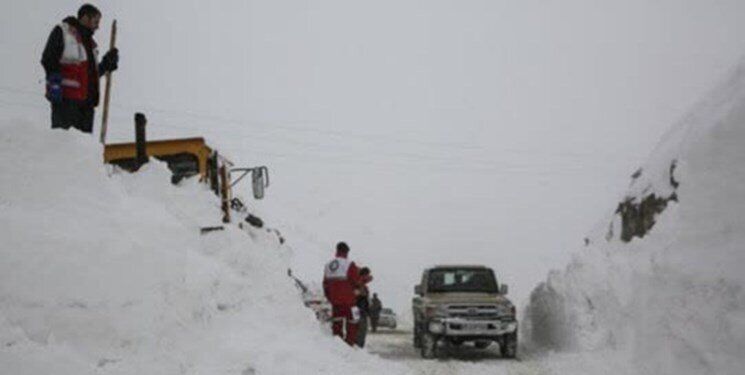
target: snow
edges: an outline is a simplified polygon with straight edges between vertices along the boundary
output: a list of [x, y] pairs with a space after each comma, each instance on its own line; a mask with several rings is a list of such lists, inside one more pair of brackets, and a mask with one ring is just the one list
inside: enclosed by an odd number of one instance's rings
[[169, 172], [161, 163], [151, 162], [137, 174], [127, 174], [101, 164], [102, 148], [89, 137], [76, 132], [52, 131], [36, 124], [3, 120], [2, 174], [0, 220], [4, 240], [0, 255], [0, 365], [3, 373], [110, 374], [237, 373], [281, 373], [345, 371], [352, 367], [365, 367], [370, 358], [341, 364], [339, 358], [353, 359], [363, 354], [350, 351], [318, 326], [311, 311], [303, 307], [299, 295], [286, 273], [288, 253], [273, 234], [262, 231], [246, 233], [234, 226], [201, 237], [198, 227], [219, 224], [220, 214], [217, 199], [202, 185], [191, 180], [179, 187], [170, 186]]
[[[264, 201], [252, 203], [252, 210], [289, 239], [282, 247], [272, 233], [234, 228], [201, 236], [198, 227], [220, 224], [216, 197], [194, 181], [171, 187], [166, 168], [155, 161], [134, 175], [101, 165], [101, 148], [90, 136], [48, 129], [48, 107], [41, 97], [40, 49], [51, 26], [74, 9], [58, 1], [11, 2], [0, 15], [2, 70], [0, 89], [0, 374], [184, 374], [389, 373], [634, 374], [741, 373], [745, 356], [742, 235], [744, 83], [742, 67], [666, 134], [627, 190], [622, 183], [674, 117], [678, 117], [743, 51], [743, 3], [738, 0], [677, 2], [632, 0], [616, 4], [578, 0], [553, 4], [478, 2], [469, 5], [384, 1], [363, 13], [352, 3], [334, 0], [302, 5], [291, 2], [229, 2], [209, 6], [196, 1], [111, 1], [104, 5], [105, 23], [118, 17], [122, 60], [115, 78], [111, 140], [131, 140], [133, 111], [148, 113], [152, 138], [202, 135], [241, 164], [269, 164], [273, 182]], [[511, 296], [523, 314], [521, 362], [503, 361], [494, 350], [437, 361], [421, 361], [410, 344], [410, 333], [371, 336], [367, 350], [350, 350], [315, 322], [285, 272], [290, 267], [307, 282], [314, 284], [335, 240], [351, 242], [354, 259], [374, 269], [374, 288], [407, 324], [411, 289], [421, 269], [432, 263], [484, 263], [496, 267], [501, 281], [511, 284]], [[636, 202], [648, 193], [677, 194], [647, 236], [621, 244], [619, 219], [609, 214], [621, 192]], [[564, 265], [592, 222], [608, 211], [564, 270], [552, 272], [530, 298], [530, 291], [549, 269]], [[680, 187], [669, 184], [672, 161]], [[108, 44], [103, 29], [98, 42]]]
[[[165, 165], [153, 160], [134, 175], [101, 164], [102, 147], [92, 138], [74, 131], [50, 130], [46, 126], [8, 118], [2, 120], [2, 170], [0, 226], [4, 240], [0, 253], [0, 371], [15, 374], [239, 374], [350, 373], [371, 374], [538, 373], [552, 373], [556, 366], [577, 370], [578, 362], [572, 356], [529, 357], [523, 362], [501, 360], [495, 349], [473, 357], [455, 357], [442, 361], [422, 361], [410, 344], [410, 332], [402, 331], [393, 336], [371, 335], [369, 349], [355, 351], [330, 335], [328, 328], [316, 322], [313, 312], [303, 306], [301, 296], [286, 272], [294, 253], [271, 232], [227, 225], [226, 230], [199, 235], [199, 227], [220, 224], [219, 201], [206, 187], [191, 179], [173, 187]], [[580, 366], [598, 369], [605, 365], [601, 359], [585, 358]]]
[[[334, 243], [343, 239], [352, 245], [354, 259], [371, 267], [377, 279], [372, 287], [397, 311], [408, 311], [412, 287], [422, 268], [431, 263], [462, 262], [485, 263], [497, 269], [500, 279], [510, 284], [511, 296], [522, 307], [532, 288], [548, 270], [565, 263], [590, 226], [613, 205], [627, 178], [668, 126], [737, 61], [745, 47], [745, 3], [740, 0], [688, 0], [683, 8], [678, 0], [603, 2], [582, 0], [460, 3], [383, 0], [370, 7], [344, 0], [298, 1], [229, 1], [210, 5], [198, 0], [113, 0], [99, 4], [105, 15], [96, 40], [106, 49], [110, 20], [118, 18], [121, 65], [115, 76], [109, 134], [111, 142], [132, 140], [132, 114], [138, 110], [148, 115], [150, 138], [202, 136], [243, 166], [268, 165], [273, 183], [264, 201], [254, 203], [254, 211], [282, 232], [296, 251], [291, 266], [305, 280], [315, 280]], [[0, 104], [9, 111], [29, 113], [24, 119], [39, 124], [48, 122], [47, 105], [41, 98], [43, 73], [37, 59], [50, 29], [78, 6], [54, 0], [9, 1], [0, 17], [0, 56], [4, 59]]]
[[[625, 243], [619, 239], [619, 216], [613, 214], [590, 238], [590, 245], [577, 254], [566, 270], [551, 273], [545, 282], [534, 291], [526, 316], [534, 346], [546, 348], [584, 350], [611, 348], [627, 352], [638, 373], [691, 374], [737, 374], [742, 372], [745, 349], [745, 278], [742, 271], [745, 260], [742, 244], [745, 239], [745, 225], [741, 219], [745, 206], [745, 152], [742, 147], [745, 142], [745, 62], [713, 92], [665, 135], [624, 196], [637, 202], [647, 195], [669, 196], [675, 191], [679, 202], [671, 202], [646, 236]], [[671, 164], [677, 164], [672, 176], [679, 185], [677, 189], [671, 182]]]
[[[740, 245], [745, 231], [741, 220], [745, 155], [740, 147], [745, 139], [745, 70], [740, 70], [663, 139], [630, 187], [627, 195], [637, 199], [652, 192], [670, 194], [670, 163], [676, 159], [679, 202], [668, 206], [648, 235], [623, 244], [616, 233], [607, 241], [608, 226], [602, 224], [565, 270], [552, 272], [542, 287], [551, 293], [535, 292], [523, 323], [529, 331], [522, 362], [490, 362], [490, 354], [474, 362], [456, 358], [440, 362], [418, 361], [408, 342], [409, 335], [371, 337], [371, 353], [349, 349], [315, 321], [286, 273], [295, 250], [281, 245], [273, 232], [232, 227], [201, 236], [198, 227], [217, 224], [220, 217], [217, 198], [194, 179], [172, 187], [166, 167], [155, 160], [133, 175], [101, 164], [102, 147], [91, 138], [73, 131], [49, 130], [45, 126], [16, 119], [3, 118], [0, 223], [4, 240], [0, 255], [0, 363], [5, 372], [16, 374], [55, 373], [63, 374], [286, 373], [421, 373], [477, 373], [499, 371], [526, 373], [593, 373], [615, 368], [614, 373], [736, 374], [742, 369], [745, 337], [745, 301], [741, 268], [745, 261]], [[550, 306], [550, 319], [533, 313], [540, 303]], [[542, 353], [541, 347], [562, 351]], [[566, 335], [556, 341], [550, 334]]]

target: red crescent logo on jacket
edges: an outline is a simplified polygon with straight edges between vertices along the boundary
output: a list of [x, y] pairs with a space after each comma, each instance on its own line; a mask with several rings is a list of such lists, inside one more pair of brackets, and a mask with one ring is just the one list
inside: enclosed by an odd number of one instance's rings
[[356, 298], [354, 291], [358, 276], [358, 271], [356, 265], [351, 261], [345, 258], [337, 257], [326, 264], [324, 268], [324, 278], [323, 282], [325, 295], [332, 305], [337, 305], [350, 306], [354, 305]]
[[326, 265], [324, 275], [324, 279], [347, 279], [347, 273], [350, 266], [352, 262], [347, 259], [343, 258], [335, 258]]

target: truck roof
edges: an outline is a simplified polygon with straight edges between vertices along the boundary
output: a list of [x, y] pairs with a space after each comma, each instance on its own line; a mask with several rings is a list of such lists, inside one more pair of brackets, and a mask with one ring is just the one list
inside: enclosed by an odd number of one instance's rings
[[437, 269], [450, 269], [454, 268], [467, 269], [490, 269], [489, 267], [482, 265], [471, 265], [457, 264], [453, 264], [451, 265], [436, 265], [428, 268], [428, 270]]

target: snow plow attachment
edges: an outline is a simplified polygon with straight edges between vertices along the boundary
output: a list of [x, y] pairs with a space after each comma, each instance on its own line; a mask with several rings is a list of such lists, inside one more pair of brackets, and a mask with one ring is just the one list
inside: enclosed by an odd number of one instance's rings
[[[190, 138], [148, 141], [145, 148], [147, 157], [154, 157], [168, 163], [168, 167], [173, 173], [174, 179], [178, 180], [198, 174], [201, 181], [206, 181], [210, 174], [208, 168], [212, 154], [212, 149], [206, 145], [205, 140], [200, 137]], [[117, 165], [125, 170], [136, 170], [139, 166], [136, 157], [136, 143], [118, 143], [104, 145], [104, 162]]]

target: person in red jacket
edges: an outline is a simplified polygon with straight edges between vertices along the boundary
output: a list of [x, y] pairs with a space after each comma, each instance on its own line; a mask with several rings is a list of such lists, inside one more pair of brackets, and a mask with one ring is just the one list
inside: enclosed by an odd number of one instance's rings
[[98, 64], [98, 48], [93, 36], [99, 25], [101, 18], [101, 13], [94, 5], [84, 4], [78, 11], [77, 17], [68, 17], [54, 27], [48, 38], [41, 60], [47, 78], [46, 97], [52, 108], [51, 119], [53, 128], [68, 129], [72, 127], [86, 133], [92, 133], [94, 109], [99, 103], [99, 77], [118, 68], [118, 52], [116, 48], [109, 50]]
[[358, 267], [354, 262], [348, 260], [349, 247], [345, 242], [339, 242], [336, 247], [336, 257], [325, 265], [323, 284], [324, 294], [332, 306], [332, 330], [334, 335], [341, 337], [351, 346], [356, 342], [359, 317], [359, 311], [356, 305], [357, 298], [356, 291], [361, 285]]

